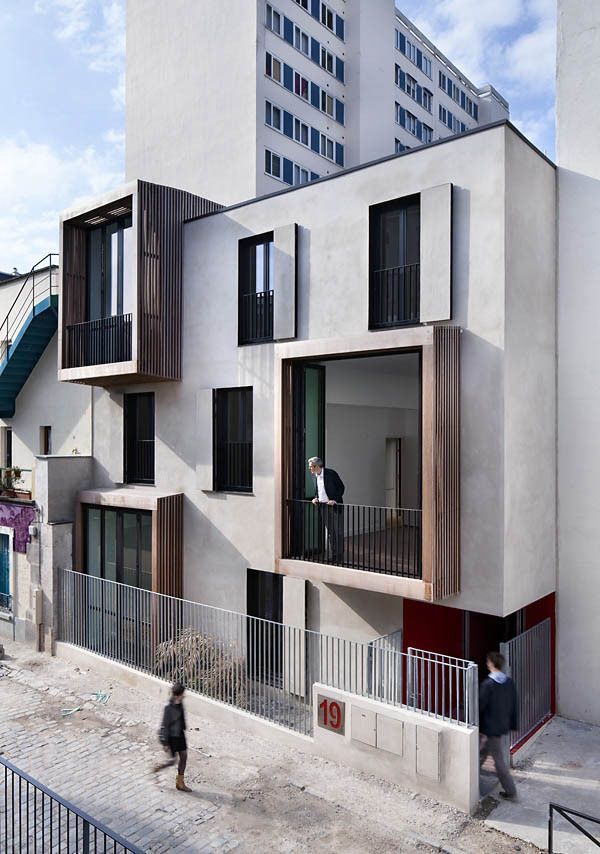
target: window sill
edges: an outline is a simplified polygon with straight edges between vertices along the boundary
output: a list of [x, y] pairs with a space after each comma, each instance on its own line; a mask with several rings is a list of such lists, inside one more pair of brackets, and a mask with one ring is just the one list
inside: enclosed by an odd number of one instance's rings
[[14, 620], [14, 616], [12, 612], [13, 611], [0, 611], [0, 621], [11, 622], [15, 621]]
[[256, 494], [252, 491], [219, 490], [213, 489], [204, 489], [200, 491], [207, 495], [222, 495], [226, 496], [229, 495], [233, 496], [252, 497], [256, 497]]

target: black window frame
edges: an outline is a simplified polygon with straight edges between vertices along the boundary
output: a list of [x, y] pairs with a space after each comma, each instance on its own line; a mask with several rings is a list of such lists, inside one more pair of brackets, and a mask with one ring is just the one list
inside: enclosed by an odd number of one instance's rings
[[[274, 263], [274, 232], [271, 231], [240, 240], [238, 244], [238, 345], [261, 343], [273, 340], [274, 281], [271, 280], [271, 257]], [[263, 283], [256, 283], [256, 247], [261, 246], [270, 247], [263, 257]]]
[[[370, 206], [369, 211], [369, 330], [420, 325], [420, 257], [421, 253], [420, 214], [421, 194], [413, 194]], [[392, 266], [384, 266], [382, 247], [382, 217], [394, 211], [404, 211], [404, 253], [408, 252], [407, 234], [409, 212], [419, 224], [416, 233], [416, 252], [405, 258], [405, 263]]]
[[[123, 411], [123, 475], [124, 483], [153, 485], [155, 481], [155, 396], [154, 392], [141, 392], [139, 393], [124, 394]], [[147, 400], [151, 401], [149, 424], [142, 423], [141, 412], [141, 404]], [[150, 452], [141, 449], [141, 445], [150, 447]], [[140, 425], [145, 428], [144, 435], [140, 435]]]
[[[253, 386], [224, 388], [213, 390], [213, 490], [217, 492], [252, 493], [253, 489]], [[237, 406], [238, 412], [238, 423], [237, 428], [230, 423], [230, 398], [237, 394], [240, 399]], [[229, 437], [235, 432], [241, 437], [233, 440]]]
[[105, 541], [106, 513], [111, 512], [116, 513], [115, 532], [115, 555], [116, 583], [127, 584], [124, 580], [124, 527], [123, 523], [125, 514], [136, 516], [136, 584], [129, 586], [144, 590], [152, 590], [152, 569], [153, 543], [151, 537], [150, 548], [150, 586], [142, 587], [140, 583], [142, 572], [141, 568], [142, 538], [142, 517], [150, 518], [150, 530], [152, 530], [152, 511], [133, 508], [125, 508], [94, 504], [82, 504], [83, 538], [83, 570], [86, 575], [90, 575], [88, 563], [89, 531], [89, 514], [91, 510], [100, 512], [100, 575], [91, 575], [106, 580], [106, 545]]
[[[125, 245], [124, 232], [133, 226], [132, 212], [86, 228], [86, 318], [88, 322], [103, 320], [110, 317], [123, 315], [125, 263]], [[100, 234], [100, 291], [99, 298], [100, 312], [99, 316], [93, 309], [91, 275], [98, 262], [93, 258], [92, 239], [95, 234]], [[111, 236], [107, 231], [116, 226], [117, 230], [117, 252], [116, 265], [117, 273], [116, 314], [112, 313], [112, 283], [110, 280], [114, 261], [111, 257], [111, 266], [109, 270], [107, 260], [110, 248]]]

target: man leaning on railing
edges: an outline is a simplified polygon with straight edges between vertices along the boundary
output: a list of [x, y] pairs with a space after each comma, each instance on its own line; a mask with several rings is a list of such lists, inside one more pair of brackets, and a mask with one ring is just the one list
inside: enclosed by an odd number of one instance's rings
[[323, 461], [318, 457], [310, 457], [308, 461], [309, 470], [315, 482], [315, 495], [313, 499], [313, 504], [319, 505], [321, 523], [324, 527], [327, 544], [328, 554], [333, 563], [343, 563], [344, 535], [343, 496], [345, 488], [343, 481], [335, 470], [323, 467]]

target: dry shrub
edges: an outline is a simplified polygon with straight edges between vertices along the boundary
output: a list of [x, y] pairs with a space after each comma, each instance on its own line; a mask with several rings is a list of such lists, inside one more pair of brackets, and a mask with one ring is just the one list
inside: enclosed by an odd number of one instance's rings
[[239, 707], [244, 707], [247, 696], [247, 687], [246, 664], [244, 657], [237, 654], [235, 644], [224, 644], [191, 628], [181, 630], [176, 638], [160, 643], [156, 651], [157, 675], [173, 683], [180, 682], [189, 689], [221, 701], [232, 703]]

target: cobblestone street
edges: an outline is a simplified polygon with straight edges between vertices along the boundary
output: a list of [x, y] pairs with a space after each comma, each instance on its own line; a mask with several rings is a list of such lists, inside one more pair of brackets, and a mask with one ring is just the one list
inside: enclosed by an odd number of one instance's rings
[[[8, 645], [8, 656], [0, 670], [0, 752], [14, 764], [151, 854], [166, 852], [288, 851], [396, 852], [400, 851], [497, 852], [514, 851], [516, 841], [457, 811], [388, 784], [315, 757], [188, 715], [190, 758], [187, 779], [194, 792], [185, 795], [174, 790], [174, 769], [152, 774], [151, 767], [162, 756], [155, 736], [161, 705], [115, 681], [101, 684], [92, 670], [80, 670], [65, 661], [31, 653], [20, 647]], [[106, 706], [94, 700], [91, 694], [100, 690], [111, 693]], [[520, 842], [517, 851], [530, 852], [539, 850]], [[62, 717], [62, 709], [81, 707], [81, 711]]]

